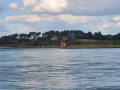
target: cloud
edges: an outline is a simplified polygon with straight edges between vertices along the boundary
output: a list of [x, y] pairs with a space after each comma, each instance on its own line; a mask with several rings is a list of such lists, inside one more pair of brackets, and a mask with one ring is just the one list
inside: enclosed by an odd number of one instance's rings
[[15, 22], [20, 23], [31, 23], [46, 22], [53, 22], [59, 20], [57, 21], [61, 21], [71, 25], [72, 24], [86, 23], [93, 22], [97, 22], [98, 20], [96, 17], [92, 16], [75, 16], [68, 14], [70, 15], [58, 15], [54, 16], [48, 15], [27, 15], [13, 16], [7, 16], [5, 21], [8, 22], [10, 22], [17, 23]]
[[11, 3], [9, 7], [12, 9], [18, 9], [18, 4], [16, 3]]
[[10, 3], [9, 8], [14, 10], [23, 11], [24, 11], [24, 8], [19, 8], [18, 4], [16, 3]]
[[51, 16], [48, 17], [48, 15], [44, 15], [40, 16], [36, 15], [22, 15], [18, 16], [7, 16], [5, 21], [7, 22], [11, 22], [15, 23], [14, 22], [21, 23], [25, 22], [23, 23], [32, 23], [44, 21], [49, 21], [49, 22], [53, 20], [53, 17]]
[[68, 30], [75, 29], [87, 31], [92, 31], [93, 29], [99, 21], [99, 18], [92, 16], [75, 16], [68, 14], [64, 15], [66, 14], [60, 15], [48, 15], [42, 14], [44, 15], [27, 15], [11, 16], [7, 16], [5, 21], [7, 22], [5, 23], [13, 23], [14, 25], [17, 24], [21, 24], [24, 26], [21, 26], [17, 29], [21, 32], [30, 32], [31, 30], [43, 32], [50, 30]]
[[93, 22], [97, 22], [98, 20], [96, 17], [92, 16], [80, 16], [66, 15], [59, 15], [59, 17], [58, 15], [59, 19], [71, 25], [73, 24], [86, 23]]
[[0, 21], [0, 32], [9, 32], [9, 30], [5, 28], [4, 24], [3, 26], [1, 19]]
[[119, 27], [118, 23], [111, 22], [105, 21], [104, 21], [101, 27], [102, 29], [115, 28], [120, 28], [120, 25]]
[[21, 32], [29, 32], [33, 30], [35, 31], [39, 31], [44, 32], [50, 30], [69, 30], [73, 29], [84, 30], [85, 32], [90, 31], [94, 32], [99, 31], [100, 31], [105, 34], [109, 34], [112, 33], [114, 34], [119, 33], [120, 27], [120, 25], [119, 16], [114, 18], [109, 18], [109, 17], [105, 19], [98, 16], [75, 16], [70, 14], [56, 15], [48, 15], [45, 14], [41, 15], [27, 15], [11, 16], [7, 16], [5, 21], [9, 23], [18, 24], [16, 23], [23, 24], [23, 27], [19, 27], [18, 30]]
[[120, 5], [120, 0], [73, 0], [75, 1], [71, 0], [68, 0], [68, 4], [69, 4], [67, 9], [68, 13], [76, 14], [85, 15], [94, 15], [92, 16], [98, 15], [96, 16], [103, 15], [113, 15], [120, 14], [119, 7], [120, 9], [119, 3]]
[[[120, 30], [120, 22], [115, 22], [115, 21], [112, 21], [114, 18], [110, 20], [103, 20], [104, 21], [98, 22], [98, 25], [96, 24], [96, 26], [93, 26], [94, 30], [95, 33], [96, 31], [101, 31], [102, 33], [104, 33], [104, 34], [117, 34], [117, 33], [120, 33], [119, 29]], [[98, 26], [96, 27], [96, 26]]]
[[36, 31], [34, 29], [28, 26], [24, 27], [18, 27], [18, 30], [22, 33], [31, 32]]
[[[30, 13], [48, 14], [66, 14], [79, 15], [77, 16], [81, 15], [90, 16], [90, 15], [94, 16], [107, 15], [119, 15], [120, 13], [120, 9], [119, 11], [120, 5], [120, 0], [21, 0], [23, 1], [24, 9], [22, 8], [23, 11]], [[10, 3], [10, 7], [13, 9], [21, 10], [21, 8], [18, 9], [18, 5], [16, 3], [12, 3], [11, 5]]]
[[67, 7], [67, 3], [66, 0], [23, 0], [24, 5], [25, 9], [27, 9], [28, 12], [37, 13], [47, 13], [45, 12], [52, 13], [59, 13], [65, 11]]
[[103, 20], [102, 28], [105, 29], [112, 28], [116, 28], [114, 29], [120, 28], [120, 16], [116, 16], [118, 17], [111, 18], [110, 20], [107, 20], [109, 21]]
[[[114, 17], [109, 15], [120, 15], [120, 9], [119, 11], [120, 5], [120, 0], [20, 0], [23, 1], [23, 5], [22, 5], [18, 3], [11, 3], [9, 6], [11, 9], [19, 11], [23, 11], [25, 12], [21, 14], [29, 14], [27, 15], [22, 15], [16, 14], [19, 16], [6, 16], [5, 23], [11, 23], [14, 25], [16, 25], [17, 29], [13, 29], [13, 30], [17, 30], [21, 32], [28, 32], [33, 30], [37, 31], [52, 30], [52, 29], [55, 30], [74, 29], [80, 29], [86, 31], [100, 31], [107, 34], [108, 33], [118, 33], [120, 29], [120, 16]], [[0, 26], [5, 28], [3, 24]], [[2, 10], [1, 7], [0, 10]]]
[[113, 17], [113, 21], [115, 21], [119, 22], [120, 20], [120, 16], [118, 16], [114, 18]]

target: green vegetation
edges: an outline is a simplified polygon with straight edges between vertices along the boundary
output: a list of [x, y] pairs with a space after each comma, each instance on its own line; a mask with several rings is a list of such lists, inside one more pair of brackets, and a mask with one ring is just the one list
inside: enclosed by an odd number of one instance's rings
[[54, 36], [56, 37], [52, 37], [51, 40], [52, 41], [59, 41], [58, 37]]
[[88, 32], [86, 33], [80, 30], [66, 30], [59, 32], [61, 31], [56, 31], [52, 30], [44, 33], [36, 32], [31, 32], [28, 34], [22, 34], [24, 33], [18, 34], [14, 34], [6, 36], [1, 37], [0, 40], [0, 47], [60, 47], [61, 41], [67, 42], [66, 43], [69, 49], [70, 48], [94, 48], [111, 47], [120, 47], [120, 33], [119, 33], [115, 35], [102, 35], [102, 33], [100, 32], [96, 32], [93, 34], [92, 32]]

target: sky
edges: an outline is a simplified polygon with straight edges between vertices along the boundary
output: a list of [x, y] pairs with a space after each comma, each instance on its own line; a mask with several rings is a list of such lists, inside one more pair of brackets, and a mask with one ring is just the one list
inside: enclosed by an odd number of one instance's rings
[[85, 32], [86, 32], [90, 31], [94, 33], [94, 32], [101, 31], [103, 35], [104, 34], [115, 34], [120, 33], [120, 0], [0, 0], [0, 36], [16, 33], [28, 33], [33, 31], [36, 32], [45, 32], [51, 30], [56, 30], [60, 31], [67, 30], [81, 30]]

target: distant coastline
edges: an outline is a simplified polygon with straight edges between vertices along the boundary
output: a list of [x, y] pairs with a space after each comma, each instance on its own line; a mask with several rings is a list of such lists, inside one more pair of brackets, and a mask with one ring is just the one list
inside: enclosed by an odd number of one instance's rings
[[57, 31], [51, 30], [53, 31], [43, 32], [45, 33], [37, 32], [30, 32], [27, 34], [22, 34], [24, 33], [18, 34], [13, 34], [1, 37], [0, 40], [0, 49], [18, 48], [62, 48], [80, 48], [120, 48], [120, 33], [113, 35], [107, 34], [109, 35], [103, 35], [100, 31], [95, 33], [89, 32], [86, 33], [80, 30], [71, 30]]
[[12, 47], [6, 46], [6, 47], [4, 46], [0, 46], [0, 49], [11, 49], [24, 48], [62, 48], [59, 46], [24, 46], [16, 47]]
[[55, 48], [68, 49], [76, 49], [89, 48], [120, 48], [120, 44], [119, 46], [114, 45], [108, 46], [103, 45], [102, 47], [102, 45], [100, 46], [101, 45], [96, 46], [92, 46], [84, 45], [86, 46], [80, 45], [72, 45], [70, 46], [65, 47], [67, 48], [62, 48], [59, 46], [24, 46], [14, 47], [4, 46], [0, 46], [0, 49], [12, 49], [25, 48]]

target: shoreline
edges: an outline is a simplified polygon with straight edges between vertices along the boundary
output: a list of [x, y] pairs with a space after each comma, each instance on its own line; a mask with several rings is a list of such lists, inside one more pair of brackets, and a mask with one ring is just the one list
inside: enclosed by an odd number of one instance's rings
[[12, 49], [25, 48], [60, 48], [62, 47], [54, 46], [26, 46], [14, 47], [8, 47], [2, 46], [4, 47], [0, 47], [0, 49]]
[[91, 46], [78, 46], [80, 47], [74, 46], [69, 46], [65, 48], [61, 48], [60, 46], [25, 46], [15, 47], [11, 47], [7, 46], [9, 47], [5, 46], [7, 47], [3, 46], [0, 46], [0, 49], [17, 49], [22, 48], [20, 49], [25, 48], [55, 48], [68, 49], [85, 49], [98, 48], [120, 48], [120, 46], [95, 46], [97, 47]]

